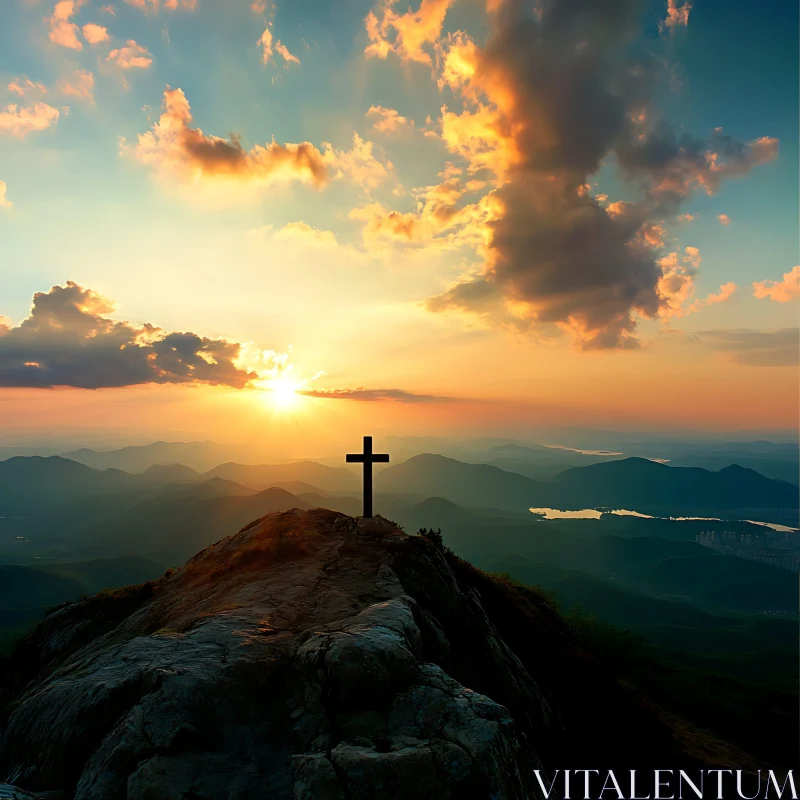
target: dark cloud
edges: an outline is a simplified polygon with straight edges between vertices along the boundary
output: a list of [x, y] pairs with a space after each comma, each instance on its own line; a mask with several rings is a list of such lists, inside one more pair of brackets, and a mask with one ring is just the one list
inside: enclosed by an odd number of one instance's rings
[[[498, 138], [510, 155], [503, 186], [495, 193], [503, 209], [491, 226], [485, 274], [429, 301], [432, 310], [460, 307], [484, 313], [490, 288], [515, 307], [515, 314], [535, 322], [552, 322], [572, 331], [583, 348], [635, 347], [636, 317], [655, 317], [667, 302], [659, 292], [663, 239], [653, 234], [696, 187], [712, 194], [724, 178], [741, 175], [777, 155], [777, 140], [766, 138], [748, 144], [733, 139], [717, 129], [707, 141], [678, 135], [668, 123], [660, 119], [654, 103], [665, 71], [657, 40], [646, 42], [642, 34], [643, 14], [648, 6], [641, 0], [544, 0], [537, 3], [507, 0], [493, 17], [493, 30], [486, 48], [478, 51], [467, 89], [456, 86], [467, 104], [479, 102], [496, 108]], [[609, 158], [617, 163], [623, 176], [642, 188], [641, 200], [616, 211], [601, 207], [588, 190], [591, 178]]]
[[17, 327], [0, 327], [0, 386], [35, 387], [71, 386], [91, 389], [150, 383], [207, 383], [242, 388], [258, 375], [236, 367], [235, 363], [241, 349], [238, 343], [206, 338], [190, 332], [165, 332], [149, 324], [138, 327], [108, 318], [114, 306], [97, 294], [70, 281], [64, 286], [55, 286], [47, 293], [35, 293], [30, 316]]
[[800, 328], [789, 328], [773, 331], [762, 331], [747, 329], [707, 331], [696, 334], [701, 340], [716, 350], [730, 353], [736, 362], [750, 366], [798, 366], [800, 362]]
[[303, 390], [298, 393], [306, 396], [331, 399], [338, 399], [364, 401], [391, 401], [409, 403], [420, 403], [453, 402], [454, 398], [441, 396], [416, 394], [399, 389], [367, 389], [361, 387], [353, 389], [346, 388], [326, 390]]

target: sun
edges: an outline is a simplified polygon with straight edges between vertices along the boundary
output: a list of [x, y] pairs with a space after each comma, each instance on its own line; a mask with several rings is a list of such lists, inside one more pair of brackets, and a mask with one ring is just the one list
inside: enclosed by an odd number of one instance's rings
[[285, 377], [281, 377], [270, 381], [267, 386], [272, 403], [278, 408], [283, 410], [287, 410], [297, 405], [300, 398], [298, 391], [300, 388], [300, 384]]

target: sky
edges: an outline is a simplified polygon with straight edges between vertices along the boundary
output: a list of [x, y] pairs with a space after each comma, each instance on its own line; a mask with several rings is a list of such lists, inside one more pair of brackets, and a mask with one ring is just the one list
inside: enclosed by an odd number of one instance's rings
[[362, 434], [517, 433], [550, 425], [669, 431], [727, 431], [795, 428], [798, 414], [798, 22], [796, 5], [784, 2], [606, 0], [400, 0], [276, 3], [246, 0], [7, 0], [0, 16], [0, 441], [62, 431], [111, 431], [118, 440], [197, 437], [226, 441], [263, 441], [296, 454], [311, 454]]

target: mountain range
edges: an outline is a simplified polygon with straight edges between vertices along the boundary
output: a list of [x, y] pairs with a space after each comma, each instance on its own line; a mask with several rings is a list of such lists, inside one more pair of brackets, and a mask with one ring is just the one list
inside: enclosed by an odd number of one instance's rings
[[602, 506], [642, 511], [667, 509], [672, 516], [705, 510], [764, 509], [797, 509], [799, 489], [791, 484], [766, 478], [755, 471], [732, 465], [716, 473], [697, 468], [672, 467], [641, 458], [629, 458], [568, 469], [547, 482], [539, 481], [486, 464], [469, 464], [435, 454], [423, 454], [383, 470], [376, 478], [376, 486], [381, 490], [441, 496], [461, 505], [491, 506], [518, 511], [531, 507], [550, 507], [564, 509], [578, 509]]

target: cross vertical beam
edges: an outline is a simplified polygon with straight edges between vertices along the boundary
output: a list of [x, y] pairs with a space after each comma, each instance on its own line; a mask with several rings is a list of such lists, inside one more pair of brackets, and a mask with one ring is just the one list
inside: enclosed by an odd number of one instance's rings
[[363, 463], [363, 517], [369, 518], [373, 517], [372, 498], [373, 477], [372, 468], [373, 463], [386, 463], [390, 460], [388, 454], [377, 454], [373, 453], [372, 444], [372, 436], [364, 436], [363, 441], [363, 452], [358, 454], [346, 454], [346, 462], [353, 463]]

